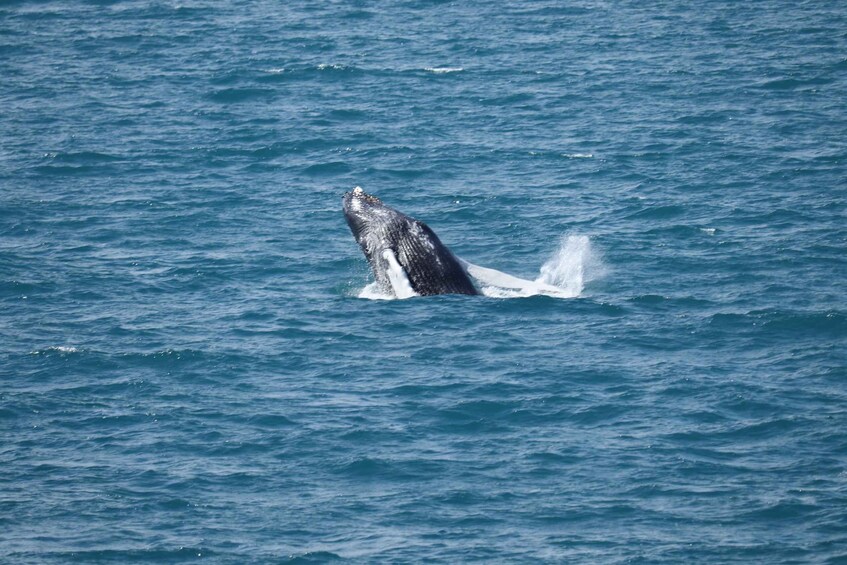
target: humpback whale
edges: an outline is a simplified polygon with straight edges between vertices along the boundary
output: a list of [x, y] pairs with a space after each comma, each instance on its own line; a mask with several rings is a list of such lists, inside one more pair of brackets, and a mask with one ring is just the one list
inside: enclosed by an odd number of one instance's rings
[[369, 263], [377, 282], [383, 289], [399, 298], [445, 294], [475, 295], [479, 293], [466, 272], [467, 264], [456, 257], [427, 225], [386, 205], [378, 198], [357, 187], [343, 195], [343, 210], [348, 224]]

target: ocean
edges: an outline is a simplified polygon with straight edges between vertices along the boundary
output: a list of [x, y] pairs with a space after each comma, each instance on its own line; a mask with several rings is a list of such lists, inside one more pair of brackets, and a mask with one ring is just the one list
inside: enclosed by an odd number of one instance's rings
[[[619, 2], [363, 0], [345, 2], [32, 0], [0, 3], [0, 562], [7, 563], [847, 563], [847, 7], [841, 2]], [[558, 286], [562, 295], [499, 292], [391, 299], [368, 292], [374, 278], [341, 213], [341, 195], [357, 186], [429, 225], [456, 255], [474, 264]]]

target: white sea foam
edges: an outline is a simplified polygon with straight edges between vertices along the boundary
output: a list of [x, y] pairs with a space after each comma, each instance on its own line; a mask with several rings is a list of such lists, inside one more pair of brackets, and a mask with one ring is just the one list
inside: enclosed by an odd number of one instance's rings
[[465, 70], [461, 67], [426, 67], [424, 70], [432, 73], [439, 74], [459, 72]]
[[385, 291], [378, 282], [372, 282], [361, 289], [357, 295], [358, 298], [373, 300], [393, 300], [397, 298], [394, 295]]
[[40, 350], [32, 351], [31, 354], [36, 355], [42, 354], [50, 352], [56, 352], [64, 354], [71, 353], [75, 353], [79, 351], [76, 347], [70, 346], [50, 346]]

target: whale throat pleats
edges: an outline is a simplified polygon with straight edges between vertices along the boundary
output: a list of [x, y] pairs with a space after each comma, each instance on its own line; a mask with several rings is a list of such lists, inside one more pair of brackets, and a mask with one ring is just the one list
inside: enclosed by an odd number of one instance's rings
[[422, 296], [445, 293], [474, 295], [478, 293], [468, 277], [464, 269], [447, 247], [443, 245], [433, 231], [421, 222], [415, 221], [409, 228], [411, 233], [397, 242], [398, 258], [416, 292]]

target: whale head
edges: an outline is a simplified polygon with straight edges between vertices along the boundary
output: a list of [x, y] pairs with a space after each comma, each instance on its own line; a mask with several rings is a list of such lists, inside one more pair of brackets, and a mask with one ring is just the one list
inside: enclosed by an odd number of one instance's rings
[[357, 186], [353, 191], [348, 192], [343, 195], [343, 210], [348, 224], [354, 236], [359, 244], [364, 246], [369, 239], [378, 239], [384, 236], [392, 223], [402, 220], [400, 213], [384, 205], [380, 199], [365, 192], [362, 188]]

